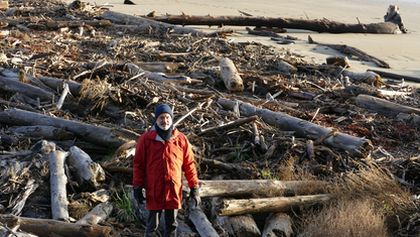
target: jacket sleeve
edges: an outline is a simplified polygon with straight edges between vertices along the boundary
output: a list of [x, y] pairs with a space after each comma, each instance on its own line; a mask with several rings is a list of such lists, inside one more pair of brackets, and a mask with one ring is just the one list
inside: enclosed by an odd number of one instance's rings
[[187, 138], [184, 135], [185, 140], [184, 151], [184, 156], [182, 168], [185, 173], [186, 178], [188, 182], [188, 186], [191, 188], [200, 186], [199, 185], [199, 181], [195, 164], [194, 155], [190, 144]]
[[136, 146], [135, 153], [133, 161], [133, 176], [132, 183], [133, 187], [145, 187], [146, 164], [146, 159], [145, 140], [145, 136], [144, 134], [138, 138]]

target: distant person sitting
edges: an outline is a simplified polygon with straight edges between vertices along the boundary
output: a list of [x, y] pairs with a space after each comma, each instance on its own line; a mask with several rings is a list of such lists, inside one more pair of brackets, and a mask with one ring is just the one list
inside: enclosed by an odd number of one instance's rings
[[135, 3], [130, 0], [124, 0], [124, 4], [131, 5], [137, 5]]
[[404, 25], [400, 14], [399, 11], [399, 7], [396, 5], [390, 5], [388, 8], [386, 15], [384, 17], [384, 21], [387, 22], [391, 22], [398, 25], [401, 32], [406, 33], [407, 33], [407, 30]]

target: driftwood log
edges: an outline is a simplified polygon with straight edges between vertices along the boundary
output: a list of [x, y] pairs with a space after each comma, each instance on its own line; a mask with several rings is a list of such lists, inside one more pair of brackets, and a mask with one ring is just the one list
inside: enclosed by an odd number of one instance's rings
[[282, 213], [271, 213], [267, 218], [265, 224], [262, 235], [262, 237], [273, 237], [277, 236], [288, 237], [292, 236], [293, 232], [291, 219], [288, 214]]
[[227, 90], [233, 92], [239, 92], [243, 91], [244, 88], [243, 81], [235, 65], [231, 59], [227, 58], [222, 58], [219, 64], [221, 72], [221, 77]]
[[241, 26], [273, 27], [282, 28], [300, 29], [309, 30], [317, 32], [340, 33], [369, 33], [392, 34], [398, 33], [399, 29], [398, 25], [390, 22], [386, 22], [365, 24], [347, 24], [325, 19], [308, 20], [304, 19], [282, 18], [259, 17], [243, 16], [193, 16], [183, 14], [185, 15], [173, 15], [157, 16], [149, 19], [177, 25], [195, 25], [218, 26], [228, 25]]
[[331, 44], [319, 43], [314, 41], [311, 36], [308, 36], [308, 40], [310, 44], [315, 44], [331, 48], [336, 50], [343, 54], [351, 56], [355, 56], [359, 58], [359, 60], [371, 62], [375, 63], [378, 66], [384, 68], [390, 68], [390, 65], [384, 61], [374, 56], [370, 55], [363, 51], [354, 47], [346, 45], [336, 44]]
[[86, 140], [98, 145], [102, 145], [111, 148], [117, 148], [127, 140], [136, 139], [139, 135], [127, 130], [117, 129], [112, 129], [102, 126], [97, 126], [80, 122], [60, 118], [56, 118], [41, 114], [17, 109], [9, 109], [4, 111], [0, 112], [0, 122], [7, 124], [20, 125], [44, 125], [57, 127], [72, 132], [82, 139]]
[[261, 233], [255, 221], [252, 216], [253, 215], [239, 215], [237, 216], [218, 216], [215, 221], [218, 225], [219, 225], [227, 232], [228, 236], [236, 236], [253, 237], [257, 237], [261, 236]]
[[413, 113], [419, 115], [420, 115], [420, 109], [399, 104], [375, 97], [367, 95], [361, 95], [363, 94], [356, 96], [356, 104], [360, 107], [370, 110], [389, 117], [393, 117], [395, 118], [398, 114], [403, 113], [409, 114]]
[[223, 200], [220, 205], [219, 211], [219, 215], [224, 216], [240, 215], [247, 214], [267, 212], [277, 212], [290, 210], [293, 206], [305, 206], [328, 201], [330, 200], [332, 196], [328, 194], [320, 194], [318, 195], [308, 195], [304, 196], [284, 197], [263, 198], [255, 199], [235, 199]]
[[394, 73], [377, 70], [369, 69], [368, 71], [374, 72], [382, 77], [399, 80], [401, 80], [403, 79], [407, 81], [417, 82], [420, 83], [420, 79], [419, 77], [415, 77], [403, 75], [398, 74]]
[[200, 236], [213, 237], [217, 237], [219, 236], [215, 229], [214, 229], [212, 225], [207, 218], [205, 214], [200, 207], [194, 207], [194, 204], [191, 203], [195, 201], [190, 200], [189, 203], [189, 212], [188, 217], [194, 225]]
[[47, 155], [49, 161], [50, 179], [51, 204], [52, 218], [57, 220], [69, 221], [68, 205], [67, 192], [66, 188], [67, 182], [67, 177], [65, 173], [65, 167], [64, 169], [65, 160], [69, 153], [63, 151], [57, 150], [54, 143], [45, 142], [44, 144], [49, 147], [47, 152], [44, 153]]
[[92, 225], [86, 225], [70, 223], [63, 222], [55, 220], [48, 219], [30, 218], [20, 217], [12, 215], [0, 215], [0, 222], [8, 225], [9, 226], [20, 225], [20, 229], [26, 232], [34, 234], [40, 236], [53, 236], [72, 237], [76, 236], [85, 237], [111, 237], [116, 235], [113, 232], [112, 228], [106, 226]]
[[181, 27], [166, 23], [156, 21], [149, 19], [144, 18], [111, 11], [107, 11], [102, 14], [102, 18], [109, 20], [115, 24], [130, 25], [136, 25], [140, 28], [147, 32], [153, 31], [166, 32], [171, 32], [177, 34], [190, 34], [198, 36], [205, 36], [206, 34], [200, 31], [190, 28], [185, 27]]
[[287, 194], [302, 194], [306, 191], [310, 190], [311, 192], [316, 191], [322, 191], [322, 190], [316, 190], [318, 186], [319, 188], [323, 187], [324, 189], [327, 184], [319, 181], [290, 181], [268, 180], [200, 180], [200, 196], [205, 197], [229, 197], [248, 196], [257, 194], [259, 195], [266, 196], [270, 194], [270, 192], [278, 194], [280, 193]]
[[105, 181], [105, 173], [102, 166], [92, 160], [88, 154], [76, 146], [72, 146], [69, 151], [70, 154], [68, 160], [71, 171], [72, 169], [77, 175], [77, 180], [80, 185], [87, 183], [94, 187], [98, 187], [99, 183]]
[[8, 131], [26, 136], [27, 137], [36, 137], [34, 138], [42, 137], [43, 139], [52, 140], [67, 140], [74, 139], [75, 135], [74, 134], [63, 129], [58, 128], [51, 126], [39, 125], [37, 126], [20, 126], [12, 127], [8, 128]]
[[35, 86], [21, 82], [18, 80], [14, 78], [9, 78], [2, 76], [0, 76], [0, 87], [2, 90], [11, 92], [20, 93], [30, 97], [30, 98], [35, 99], [39, 98], [42, 101], [51, 101], [54, 95], [54, 94], [50, 92]]
[[107, 219], [108, 217], [111, 213], [113, 209], [113, 205], [109, 202], [104, 202], [106, 203], [101, 203], [96, 206], [82, 218], [75, 223], [77, 224], [90, 225], [94, 225], [99, 224]]
[[224, 107], [231, 110], [235, 107], [236, 103], [239, 103], [239, 109], [242, 115], [245, 116], [259, 115], [266, 123], [276, 126], [285, 131], [295, 131], [296, 136], [312, 139], [316, 139], [318, 142], [322, 142], [333, 147], [341, 148], [354, 154], [361, 154], [359, 153], [371, 144], [368, 139], [355, 137], [350, 135], [335, 131], [330, 128], [326, 128], [316, 124], [279, 112], [274, 112], [270, 110], [258, 108], [250, 104], [239, 101], [235, 101], [222, 98], [219, 98], [217, 102]]

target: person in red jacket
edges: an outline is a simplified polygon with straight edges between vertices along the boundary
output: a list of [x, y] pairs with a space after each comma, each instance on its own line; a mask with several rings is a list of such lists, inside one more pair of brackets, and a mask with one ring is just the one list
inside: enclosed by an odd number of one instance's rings
[[[133, 163], [133, 186], [134, 196], [139, 203], [146, 201], [146, 209], [149, 210], [149, 214], [146, 225], [145, 237], [152, 236], [157, 229], [161, 215], [164, 214], [164, 237], [176, 236], [177, 220], [176, 222], [177, 211], [181, 208], [182, 200], [182, 171], [184, 171], [190, 190], [190, 198], [192, 198], [196, 206], [200, 205], [199, 186], [199, 182], [193, 154], [190, 143], [185, 135], [173, 127], [173, 112], [169, 105], [165, 104], [160, 104], [155, 109], [155, 116], [156, 120], [154, 126], [138, 138]], [[143, 189], [145, 189], [146, 197], [143, 196]]]

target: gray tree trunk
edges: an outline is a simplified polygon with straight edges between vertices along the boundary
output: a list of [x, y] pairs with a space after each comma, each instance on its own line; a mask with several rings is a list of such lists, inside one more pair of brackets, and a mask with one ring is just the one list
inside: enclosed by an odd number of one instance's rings
[[281, 112], [274, 112], [270, 110], [258, 108], [248, 103], [220, 98], [216, 101], [227, 109], [233, 110], [233, 109], [238, 102], [239, 106], [239, 109], [242, 115], [245, 116], [259, 115], [267, 123], [276, 126], [285, 131], [295, 131], [295, 136], [311, 139], [319, 140], [330, 146], [343, 149], [353, 154], [360, 154], [365, 149], [371, 148], [371, 142], [365, 138], [360, 138], [339, 132], [335, 131], [331, 128], [326, 128], [321, 126], [286, 114]]
[[72, 146], [69, 151], [70, 153], [68, 160], [71, 171], [72, 169], [77, 175], [78, 183], [82, 185], [86, 182], [94, 187], [98, 187], [99, 183], [105, 181], [105, 173], [101, 165], [93, 161], [88, 154], [76, 146]]

